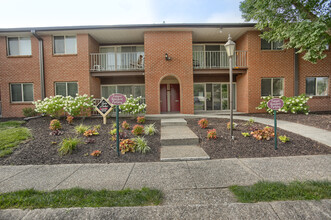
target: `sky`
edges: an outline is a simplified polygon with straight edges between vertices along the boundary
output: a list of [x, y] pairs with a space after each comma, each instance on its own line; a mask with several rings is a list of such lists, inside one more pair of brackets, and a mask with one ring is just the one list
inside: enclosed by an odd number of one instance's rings
[[0, 28], [30, 27], [67, 26], [92, 25], [140, 24], [177, 23], [238, 23], [243, 22], [239, 8], [240, 0], [88, 0], [58, 0], [54, 1], [44, 0], [0, 0], [1, 4], [0, 21]]

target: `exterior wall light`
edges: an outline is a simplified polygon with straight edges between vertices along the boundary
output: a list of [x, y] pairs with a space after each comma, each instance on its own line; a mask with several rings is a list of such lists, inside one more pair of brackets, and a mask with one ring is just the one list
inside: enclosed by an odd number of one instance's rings
[[171, 58], [166, 52], [165, 57], [166, 61], [170, 61], [171, 59]]

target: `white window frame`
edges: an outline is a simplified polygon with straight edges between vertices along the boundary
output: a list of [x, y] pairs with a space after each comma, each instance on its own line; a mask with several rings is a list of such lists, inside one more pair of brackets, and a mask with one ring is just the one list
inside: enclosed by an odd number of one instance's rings
[[[274, 48], [274, 43], [278, 41], [272, 41], [268, 42], [267, 40], [261, 38], [261, 39], [260, 43], [261, 41], [260, 49], [263, 51], [280, 51], [284, 50], [281, 48], [277, 49], [279, 48]], [[271, 49], [263, 49], [262, 46], [262, 41], [265, 41], [270, 44]], [[281, 42], [284, 44], [284, 41]]]
[[[274, 97], [279, 97], [284, 96], [285, 86], [285, 79], [282, 77], [274, 77], [270, 78], [270, 77], [268, 78], [261, 78], [261, 88], [260, 93], [261, 91], [261, 97], [266, 97], [268, 96], [263, 96], [262, 93], [262, 79], [271, 79], [271, 96]], [[279, 96], [274, 96], [273, 93], [273, 79], [280, 79], [282, 80], [283, 88], [283, 94]]]
[[[53, 38], [53, 55], [67, 55], [65, 54], [72, 55], [77, 54], [77, 35], [54, 35]], [[75, 42], [75, 53], [66, 53], [66, 37], [75, 37], [76, 41]], [[55, 41], [54, 37], [64, 37], [64, 53], [55, 53]]]
[[56, 87], [56, 83], [65, 83], [66, 85], [66, 96], [68, 96], [68, 83], [76, 83], [77, 85], [77, 94], [79, 91], [79, 86], [77, 81], [71, 81], [67, 82], [55, 82], [54, 85], [55, 95], [57, 95]]
[[[22, 37], [14, 36], [10, 36], [12, 37], [7, 37], [6, 42], [7, 40], [7, 56], [31, 56], [32, 54], [32, 49], [31, 38], [30, 36]], [[21, 51], [20, 47], [20, 43], [18, 43], [18, 46], [19, 54], [15, 55], [11, 55], [9, 54], [10, 50], [9, 45], [9, 38], [18, 38], [18, 42], [19, 42], [21, 38], [29, 38], [30, 40], [30, 54], [25, 55], [21, 55], [20, 52]]]
[[[34, 99], [34, 87], [33, 83], [10, 83], [10, 96], [11, 103], [32, 103]], [[21, 89], [22, 101], [13, 101], [12, 98], [12, 87], [11, 85], [16, 85], [14, 84], [19, 84], [21, 85]], [[24, 98], [24, 92], [23, 85], [25, 85], [26, 84], [31, 84], [32, 86], [32, 94], [33, 100], [31, 101], [25, 101]]]
[[[118, 86], [133, 86], [131, 87], [138, 86], [144, 86], [145, 88], [146, 90], [146, 88], [145, 84], [114, 84], [116, 85], [112, 84], [103, 84], [101, 85], [100, 86], [100, 97], [108, 99], [107, 98], [109, 97], [103, 97], [102, 94], [102, 87], [113, 86], [115, 86], [116, 94], [118, 91]], [[145, 103], [146, 94], [145, 92], [145, 97], [142, 97], [143, 102]], [[133, 93], [134, 93], [134, 88], [132, 88]], [[136, 94], [131, 94], [134, 96]]]
[[[329, 92], [329, 77], [317, 76], [319, 77], [306, 77], [306, 79], [309, 78], [316, 78], [315, 83], [315, 92], [314, 90], [315, 94], [310, 96], [323, 97], [328, 96]], [[327, 88], [326, 95], [317, 95], [317, 88], [318, 90], [317, 85], [318, 85], [317, 82], [317, 78], [327, 78]], [[306, 84], [306, 88], [307, 86], [307, 81], [305, 82]]]

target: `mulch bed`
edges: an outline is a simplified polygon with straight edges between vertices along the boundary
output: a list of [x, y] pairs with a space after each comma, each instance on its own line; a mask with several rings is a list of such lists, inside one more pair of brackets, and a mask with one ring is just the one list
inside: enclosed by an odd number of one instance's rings
[[[277, 115], [277, 119], [279, 120], [283, 120], [302, 124], [319, 128], [331, 131], [331, 112], [326, 112], [322, 113], [309, 113], [309, 115], [301, 114], [290, 114], [278, 113]], [[245, 115], [255, 117], [260, 117], [273, 119], [275, 117], [274, 116], [270, 114], [263, 113], [261, 114], [243, 114]]]
[[[331, 147], [318, 143], [309, 139], [281, 129], [277, 129], [277, 135], [285, 135], [290, 138], [290, 142], [283, 143], [278, 140], [278, 149], [274, 150], [274, 139], [260, 141], [251, 136], [252, 137], [245, 137], [240, 133], [245, 132], [250, 132], [250, 127], [246, 125], [247, 121], [235, 120], [233, 121], [239, 125], [234, 132], [235, 139], [231, 145], [230, 131], [225, 127], [229, 119], [209, 119], [209, 126], [205, 129], [201, 129], [198, 125], [199, 119], [186, 119], [191, 130], [199, 137], [200, 145], [212, 159], [223, 158], [241, 158], [264, 157], [290, 156], [305, 155], [331, 154]], [[215, 140], [209, 140], [206, 138], [208, 129], [216, 129], [218, 138]], [[260, 129], [265, 127], [265, 125], [254, 123], [255, 127]]]
[[[59, 136], [51, 136], [49, 126], [51, 119], [48, 117], [41, 117], [43, 118], [33, 119], [27, 122], [25, 126], [30, 129], [33, 135], [33, 139], [27, 142], [22, 144], [15, 150], [13, 154], [3, 158], [0, 158], [0, 165], [15, 165], [38, 164], [62, 164], [85, 163], [103, 163], [126, 162], [139, 162], [160, 161], [160, 135], [159, 133], [153, 136], [145, 136], [151, 149], [152, 150], [146, 154], [136, 153], [129, 152], [123, 155], [118, 156], [116, 149], [116, 141], [110, 140], [111, 136], [108, 132], [112, 129], [112, 125], [115, 121], [115, 118], [107, 119], [107, 124], [104, 125], [101, 118], [74, 119], [74, 124], [70, 125], [63, 119], [60, 120], [64, 134]], [[101, 125], [100, 134], [92, 137], [95, 141], [95, 143], [85, 144], [78, 145], [71, 155], [59, 156], [58, 151], [60, 142], [66, 137], [74, 137], [79, 136], [83, 140], [87, 139], [82, 135], [76, 135], [74, 128], [75, 126], [81, 124], [92, 126], [97, 125]], [[160, 131], [160, 120], [146, 120], [145, 125], [155, 123], [157, 129]], [[131, 128], [136, 124], [137, 124], [135, 120], [128, 118], [120, 118], [120, 124], [125, 120], [130, 124]], [[95, 150], [99, 150], [103, 153], [97, 157], [89, 155]], [[130, 130], [127, 130], [128, 139], [134, 137]], [[52, 142], [56, 142], [57, 144], [52, 144]], [[88, 156], [83, 155], [88, 153]]]

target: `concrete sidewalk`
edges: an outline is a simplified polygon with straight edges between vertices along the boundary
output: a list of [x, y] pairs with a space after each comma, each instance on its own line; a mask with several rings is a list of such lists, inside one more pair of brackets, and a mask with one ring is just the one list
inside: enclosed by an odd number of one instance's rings
[[6, 166], [0, 166], [0, 192], [6, 192], [23, 189], [32, 188], [40, 190], [49, 190], [79, 187], [93, 189], [103, 189], [118, 190], [126, 188], [139, 189], [145, 186], [163, 190], [165, 197], [163, 205], [155, 207], [102, 208], [98, 209], [87, 208], [27, 210], [0, 210], [0, 219], [14, 219], [18, 218], [27, 219], [103, 219], [108, 218], [123, 219], [167, 219], [171, 218], [198, 219], [205, 218], [254, 219], [331, 219], [331, 201], [327, 200], [317, 202], [303, 201], [244, 204], [237, 203], [235, 199], [226, 187], [233, 185], [247, 185], [255, 183], [261, 180], [279, 181], [308, 180], [331, 180], [331, 155], [317, 155], [312, 156], [278, 157], [271, 158], [225, 159], [205, 161], [168, 162], [140, 163], [94, 164]]

